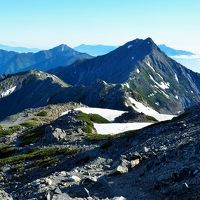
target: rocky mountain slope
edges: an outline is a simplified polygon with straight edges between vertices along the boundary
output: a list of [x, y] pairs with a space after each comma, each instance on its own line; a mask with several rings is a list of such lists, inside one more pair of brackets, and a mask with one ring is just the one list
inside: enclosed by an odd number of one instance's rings
[[2, 119], [7, 116], [21, 111], [26, 108], [33, 108], [41, 106], [47, 105], [51, 97], [59, 93], [65, 88], [70, 87], [68, 85], [55, 76], [44, 72], [36, 71], [26, 72], [20, 73], [16, 75], [8, 76], [0, 82], [0, 110], [1, 114], [0, 118]]
[[29, 72], [25, 72], [14, 75], [4, 76], [0, 82], [0, 113], [1, 111], [0, 119], [3, 119], [8, 116], [14, 114], [23, 110], [27, 108], [35, 108], [46, 105], [51, 104], [64, 103], [73, 101], [74, 102], [81, 103], [85, 104], [89, 106], [98, 107], [127, 110], [128, 108], [125, 104], [125, 93], [124, 86], [120, 85], [116, 85], [108, 84], [103, 81], [98, 81], [93, 84], [89, 86], [72, 86], [64, 82], [60, 79], [54, 75], [45, 72], [39, 71], [31, 71]]
[[[2, 142], [0, 148], [1, 153], [0, 164], [1, 169], [0, 178], [0, 186], [1, 190], [0, 194], [2, 199], [29, 199], [33, 198], [40, 199], [126, 199], [192, 199], [197, 199], [200, 197], [199, 188], [199, 156], [200, 152], [199, 147], [200, 115], [199, 117], [200, 105], [188, 110], [183, 114], [173, 120], [156, 124], [137, 131], [133, 131], [113, 136], [110, 135], [104, 136], [96, 134], [92, 123], [105, 123], [103, 118], [97, 115], [90, 115], [75, 111], [70, 112], [65, 115], [51, 121], [35, 127], [34, 126], [27, 128], [23, 124], [18, 127], [18, 132], [15, 132], [15, 136], [9, 135], [1, 135], [0, 140]], [[37, 111], [34, 116], [44, 117]], [[26, 128], [21, 129], [22, 125]]]
[[12, 51], [10, 51], [0, 50], [0, 74], [4, 74], [13, 73], [30, 70], [35, 69], [41, 70], [45, 70], [45, 71], [59, 66], [68, 65], [73, 63], [79, 60], [91, 58], [88, 54], [80, 53], [72, 49], [66, 45], [62, 44], [62, 45], [56, 47], [48, 50], [40, 51], [36, 53], [19, 53]]
[[147, 38], [146, 40], [137, 39], [133, 41], [129, 42], [113, 51], [103, 56], [98, 57], [78, 63], [73, 64], [67, 68], [62, 67], [54, 69], [52, 72], [63, 80], [73, 85], [89, 85], [93, 83], [98, 79], [103, 80], [111, 84], [123, 84], [129, 88], [132, 91], [139, 94], [147, 103], [151, 107], [160, 112], [166, 113], [169, 112], [175, 114], [199, 102], [200, 98], [199, 96], [200, 90], [200, 75], [186, 68], [165, 55], [151, 39]]

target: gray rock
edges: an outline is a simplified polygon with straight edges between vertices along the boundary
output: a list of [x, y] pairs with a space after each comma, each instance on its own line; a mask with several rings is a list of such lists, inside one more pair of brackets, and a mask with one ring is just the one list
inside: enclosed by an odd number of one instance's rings
[[131, 168], [133, 168], [139, 164], [140, 162], [140, 160], [138, 159], [134, 159], [136, 160], [131, 160]]
[[12, 196], [10, 195], [6, 192], [4, 190], [0, 189], [0, 199], [3, 200], [13, 200]]
[[116, 169], [116, 171], [122, 174], [127, 173], [128, 173], [128, 168], [125, 166], [119, 165]]

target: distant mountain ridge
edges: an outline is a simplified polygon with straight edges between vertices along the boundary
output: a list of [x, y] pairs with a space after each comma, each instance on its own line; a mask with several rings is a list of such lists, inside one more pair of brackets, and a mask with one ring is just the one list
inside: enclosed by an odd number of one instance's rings
[[0, 50], [0, 74], [4, 74], [15, 73], [34, 69], [46, 71], [56, 67], [66, 65], [64, 66], [69, 65], [79, 60], [92, 58], [91, 57], [91, 56], [87, 54], [81, 53], [74, 50], [66, 45], [63, 44], [48, 50], [40, 51], [36, 53], [16, 53], [18, 52]]
[[173, 56], [184, 55], [190, 56], [195, 54], [189, 51], [182, 50], [178, 50], [167, 46], [165, 44], [161, 44], [159, 45], [158, 45], [160, 49], [164, 52], [169, 56]]
[[76, 47], [74, 47], [75, 50], [83, 53], [86, 53], [93, 56], [97, 56], [104, 55], [116, 49], [117, 47], [118, 46], [104, 45], [89, 45], [83, 44], [81, 45], [80, 45]]
[[41, 49], [35, 48], [20, 47], [9, 46], [7, 45], [0, 44], [0, 48], [1, 50], [10, 51], [14, 51], [20, 53], [26, 53], [30, 52], [35, 53], [39, 51], [41, 51]]

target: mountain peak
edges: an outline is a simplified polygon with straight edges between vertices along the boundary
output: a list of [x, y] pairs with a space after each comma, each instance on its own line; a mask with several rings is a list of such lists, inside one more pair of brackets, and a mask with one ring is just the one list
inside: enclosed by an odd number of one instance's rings
[[149, 37], [145, 39], [138, 39], [138, 38], [129, 42], [124, 45], [125, 47], [126, 45], [128, 49], [135, 49], [139, 50], [140, 48], [140, 52], [143, 52], [145, 54], [149, 53], [154, 49], [158, 49], [156, 50], [160, 49], [158, 47], [153, 40]]
[[57, 46], [51, 49], [53, 50], [57, 50], [63, 52], [63, 51], [74, 50], [72, 48], [65, 44], [60, 44], [62, 45]]

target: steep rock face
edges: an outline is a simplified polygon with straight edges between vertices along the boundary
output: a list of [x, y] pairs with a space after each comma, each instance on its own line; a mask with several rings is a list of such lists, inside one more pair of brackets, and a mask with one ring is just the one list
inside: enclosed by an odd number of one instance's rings
[[64, 66], [69, 65], [79, 60], [91, 58], [88, 54], [80, 53], [72, 49], [66, 45], [62, 44], [62, 45], [56, 47], [49, 50], [41, 51], [40, 51], [36, 53], [19, 53], [12, 51], [10, 51], [0, 50], [0, 74], [16, 73], [17, 72], [30, 70], [34, 69], [41, 70], [49, 70], [56, 67], [66, 65]]
[[132, 91], [139, 93], [148, 104], [159, 112], [164, 112], [177, 113], [184, 110], [184, 108], [194, 105], [200, 101], [199, 92], [200, 94], [200, 75], [186, 68], [165, 55], [151, 39], [147, 38], [146, 40], [137, 39], [133, 41], [129, 42], [106, 55], [97, 57], [93, 59], [87, 60], [80, 63], [76, 63], [66, 68], [57, 68], [52, 72], [67, 82], [74, 85], [89, 85], [99, 79], [105, 80], [107, 83], [116, 84], [124, 84]]

